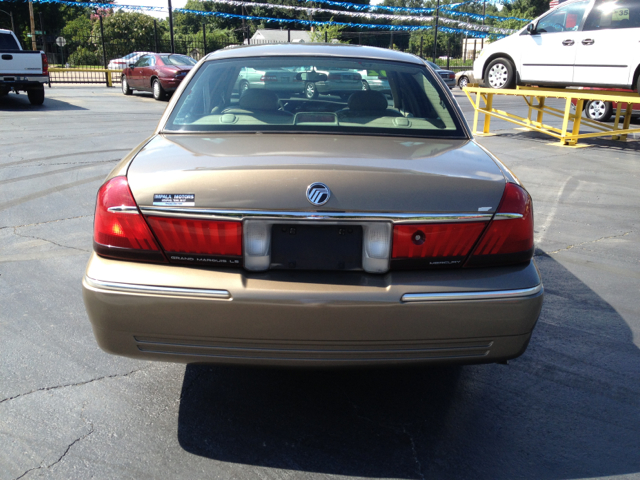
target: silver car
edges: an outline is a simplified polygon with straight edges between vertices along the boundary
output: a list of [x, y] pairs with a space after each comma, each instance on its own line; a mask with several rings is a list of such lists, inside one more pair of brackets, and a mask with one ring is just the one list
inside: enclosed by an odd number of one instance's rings
[[[262, 45], [215, 51], [199, 63], [176, 91], [156, 129], [112, 170], [98, 191], [94, 224], [94, 249], [82, 281], [85, 306], [99, 345], [109, 353], [150, 360], [272, 365], [329, 366], [498, 362], [517, 357], [526, 350], [542, 306], [543, 288], [534, 260], [532, 198], [508, 168], [475, 141], [451, 93], [419, 57], [385, 49], [343, 45]], [[390, 87], [390, 98], [378, 90], [354, 91], [345, 103], [330, 97], [280, 99], [274, 90], [248, 88], [241, 97], [233, 90], [244, 67], [264, 71], [307, 66], [311, 57], [317, 72], [385, 71]]]
[[444, 69], [435, 63], [430, 61], [426, 61], [427, 64], [436, 71], [436, 72], [450, 89], [454, 88], [456, 85], [455, 73], [452, 71]]
[[303, 92], [304, 84], [301, 80], [296, 80], [296, 72], [286, 68], [257, 70], [250, 67], [246, 67], [241, 69], [235, 83], [234, 90], [241, 95], [247, 90], [251, 88], [255, 88], [272, 90], [284, 94], [300, 94]]

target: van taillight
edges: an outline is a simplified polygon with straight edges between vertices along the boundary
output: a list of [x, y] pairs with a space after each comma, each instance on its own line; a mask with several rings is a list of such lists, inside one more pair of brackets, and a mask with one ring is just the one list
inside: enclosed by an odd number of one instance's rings
[[46, 54], [42, 52], [41, 54], [42, 58], [42, 73], [44, 74], [48, 74], [48, 60]]
[[126, 177], [119, 176], [113, 178], [104, 184], [98, 192], [94, 223], [94, 249], [98, 255], [114, 258], [157, 262], [167, 262], [144, 219], [140, 213], [131, 193]]
[[444, 267], [461, 267], [472, 248], [487, 225], [486, 221], [485, 222], [425, 224], [395, 225], [393, 229], [393, 239], [391, 265], [391, 269], [414, 269]]
[[534, 249], [533, 240], [533, 210], [531, 198], [523, 188], [513, 183], [507, 183], [498, 209], [493, 219], [475, 248], [465, 266], [484, 266], [503, 265], [528, 262], [532, 258]]
[[172, 260], [173, 254], [191, 254], [228, 257], [242, 257], [242, 223], [233, 221], [218, 221], [148, 216], [147, 220], [151, 228], [157, 237], [163, 249]]

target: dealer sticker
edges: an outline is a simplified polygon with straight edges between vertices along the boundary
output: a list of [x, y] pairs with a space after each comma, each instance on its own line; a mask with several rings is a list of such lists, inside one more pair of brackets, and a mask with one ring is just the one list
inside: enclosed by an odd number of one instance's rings
[[195, 206], [195, 194], [154, 194], [153, 201], [153, 206]]

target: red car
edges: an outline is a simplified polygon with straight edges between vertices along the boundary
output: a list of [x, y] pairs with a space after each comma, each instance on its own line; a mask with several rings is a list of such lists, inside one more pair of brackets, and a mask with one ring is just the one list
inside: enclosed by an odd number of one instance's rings
[[175, 91], [180, 83], [197, 63], [194, 59], [186, 55], [163, 53], [143, 55], [135, 64], [130, 64], [123, 70], [121, 79], [122, 91], [125, 95], [129, 95], [135, 90], [152, 92], [155, 100], [163, 100], [171, 93]]
[[[585, 103], [584, 109], [586, 118], [602, 122], [607, 122], [615, 113], [617, 106], [617, 102], [608, 102], [600, 100], [592, 100]], [[614, 88], [598, 88], [584, 87], [583, 90], [602, 90], [618, 92], [626, 92], [635, 93], [635, 90], [631, 90]], [[640, 115], [640, 104], [633, 104], [632, 110], [632, 115]], [[622, 103], [621, 108], [621, 118], [623, 118], [628, 103]], [[572, 102], [575, 107], [577, 101], [573, 98]]]

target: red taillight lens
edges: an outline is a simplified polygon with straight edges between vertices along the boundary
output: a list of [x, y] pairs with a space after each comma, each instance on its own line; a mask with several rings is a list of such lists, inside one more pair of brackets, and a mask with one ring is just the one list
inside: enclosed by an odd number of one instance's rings
[[149, 216], [147, 220], [153, 231], [157, 236], [160, 243], [171, 259], [173, 253], [240, 257], [242, 253], [242, 224], [238, 222], [201, 220]]
[[406, 268], [429, 268], [445, 266], [461, 266], [480, 235], [486, 226], [486, 222], [473, 222], [471, 223], [430, 224], [396, 225], [393, 230], [392, 267], [397, 269]]
[[334, 81], [338, 81], [342, 80], [342, 75], [340, 74], [329, 74], [327, 79], [330, 80]]
[[48, 60], [45, 53], [41, 53], [42, 59], [42, 73], [44, 74], [48, 74]]
[[521, 186], [507, 182], [501, 202], [494, 218], [479, 242], [465, 266], [503, 265], [526, 262], [530, 260], [533, 254], [533, 211], [531, 197]]
[[113, 178], [104, 184], [98, 192], [94, 224], [94, 250], [100, 255], [115, 258], [164, 262], [165, 259], [145, 221], [139, 212], [128, 185], [126, 177], [120, 176]]

